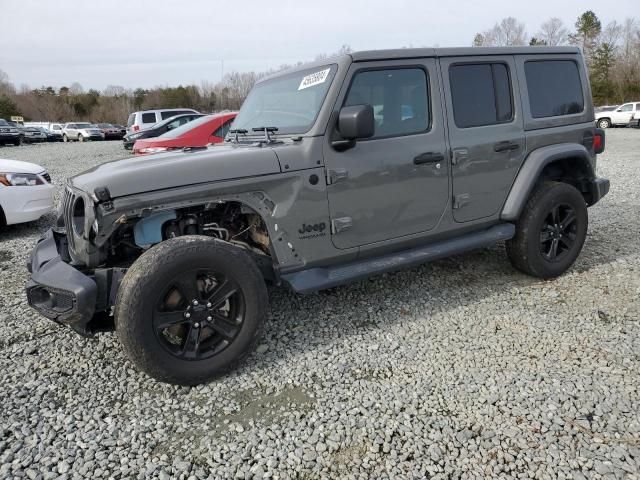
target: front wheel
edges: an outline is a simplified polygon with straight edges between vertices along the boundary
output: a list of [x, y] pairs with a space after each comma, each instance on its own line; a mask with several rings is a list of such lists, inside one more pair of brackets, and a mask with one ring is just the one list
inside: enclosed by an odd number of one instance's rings
[[84, 142], [85, 139], [84, 138], [82, 134], [79, 134], [78, 137], [78, 141], [80, 142]]
[[573, 185], [557, 182], [544, 182], [537, 187], [531, 195], [516, 225], [516, 234], [513, 239], [506, 242], [506, 250], [512, 264], [520, 271], [539, 278], [553, 278], [562, 274], [572, 266], [579, 254], [586, 238], [588, 223], [588, 216], [586, 203], [581, 193]]
[[66, 134], [64, 134], [62, 138], [62, 139], [64, 143], [68, 143], [69, 141], [69, 140]]
[[116, 330], [125, 352], [138, 368], [158, 380], [181, 385], [194, 385], [208, 381], [231, 370], [250, 353], [259, 337], [267, 311], [268, 300], [264, 280], [257, 266], [245, 251], [221, 241], [201, 236], [185, 236], [164, 241], [144, 253], [127, 272], [119, 288], [115, 310]]
[[608, 119], [605, 118], [603, 119], [598, 120], [597, 124], [599, 128], [604, 129], [611, 127], [611, 121]]

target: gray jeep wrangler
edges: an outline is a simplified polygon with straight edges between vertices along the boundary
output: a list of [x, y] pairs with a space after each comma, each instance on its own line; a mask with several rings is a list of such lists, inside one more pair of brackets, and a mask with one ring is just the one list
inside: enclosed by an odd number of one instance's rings
[[304, 293], [334, 287], [375, 274], [415, 265], [506, 240], [506, 251], [515, 268], [533, 276], [552, 279], [572, 266], [585, 242], [588, 221], [587, 210], [608, 192], [609, 181], [596, 176], [596, 154], [604, 150], [604, 132], [595, 128], [590, 88], [583, 58], [577, 48], [518, 47], [514, 48], [409, 49], [360, 52], [306, 65], [260, 80], [246, 99], [223, 145], [120, 160], [104, 164], [68, 180], [61, 208], [61, 221], [37, 243], [29, 263], [28, 301], [39, 313], [84, 335], [115, 328], [127, 355], [139, 368], [157, 379], [178, 384], [198, 384], [228, 371], [250, 352], [260, 333], [268, 308], [266, 282]]

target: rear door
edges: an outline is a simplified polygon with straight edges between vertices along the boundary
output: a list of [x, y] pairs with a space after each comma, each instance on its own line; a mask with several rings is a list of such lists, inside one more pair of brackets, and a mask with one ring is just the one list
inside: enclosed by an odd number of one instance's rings
[[525, 155], [525, 140], [523, 128], [523, 118], [518, 94], [514, 60], [512, 56], [450, 57], [440, 59], [448, 114], [449, 139], [452, 151], [451, 158], [453, 183], [453, 217], [458, 222], [466, 222], [496, 215], [500, 210]]

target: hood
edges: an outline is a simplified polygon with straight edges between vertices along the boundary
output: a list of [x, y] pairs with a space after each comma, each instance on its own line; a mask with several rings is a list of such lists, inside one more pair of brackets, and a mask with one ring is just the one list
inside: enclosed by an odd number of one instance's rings
[[0, 172], [7, 173], [29, 173], [38, 174], [43, 172], [46, 170], [44, 168], [36, 164], [20, 161], [4, 159], [0, 159]]
[[272, 148], [247, 145], [231, 145], [227, 144], [198, 151], [185, 152], [181, 151], [144, 156], [129, 157], [100, 165], [70, 179], [73, 186], [92, 194], [97, 187], [107, 187], [113, 198], [134, 194], [202, 183], [279, 173], [281, 172], [279, 161]]

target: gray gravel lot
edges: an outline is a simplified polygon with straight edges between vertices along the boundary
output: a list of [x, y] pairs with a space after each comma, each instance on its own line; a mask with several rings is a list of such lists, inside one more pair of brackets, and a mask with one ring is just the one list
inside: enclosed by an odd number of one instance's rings
[[[159, 384], [134, 370], [111, 333], [89, 341], [38, 316], [27, 307], [23, 290], [27, 277], [25, 262], [34, 242], [53, 220], [52, 214], [33, 224], [11, 228], [0, 236], [0, 478], [328, 478], [477, 478], [495, 476], [526, 478], [640, 478], [640, 130], [607, 130], [607, 152], [599, 158], [599, 174], [611, 178], [612, 193], [590, 211], [590, 233], [581, 257], [569, 273], [554, 281], [539, 281], [514, 272], [500, 246], [307, 296], [271, 290], [271, 311], [263, 344], [238, 371], [214, 383], [190, 389]], [[0, 148], [0, 157], [37, 162], [49, 170], [55, 183], [94, 165], [126, 155], [119, 141], [82, 144], [55, 144]]]

